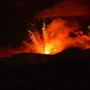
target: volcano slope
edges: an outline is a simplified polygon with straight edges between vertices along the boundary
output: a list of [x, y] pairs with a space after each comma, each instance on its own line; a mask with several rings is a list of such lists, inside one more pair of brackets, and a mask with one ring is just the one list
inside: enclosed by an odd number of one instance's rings
[[90, 70], [90, 50], [82, 50], [74, 48], [70, 49], [69, 49], [55, 55], [45, 55], [29, 53], [18, 54], [13, 56], [9, 58], [1, 58], [0, 61], [0, 84], [1, 82], [0, 88], [20, 88], [18, 89], [23, 88], [33, 90], [55, 90], [63, 88], [64, 89], [68, 89], [72, 88], [74, 90], [75, 88], [75, 90], [79, 88], [81, 89], [82, 88], [85, 90], [87, 90], [89, 86]]

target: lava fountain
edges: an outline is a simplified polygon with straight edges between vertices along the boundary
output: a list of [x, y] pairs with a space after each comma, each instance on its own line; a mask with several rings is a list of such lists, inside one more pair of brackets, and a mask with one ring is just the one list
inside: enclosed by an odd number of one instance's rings
[[[84, 49], [86, 49], [90, 48], [90, 43], [89, 43], [90, 41], [89, 30], [87, 35], [85, 35], [81, 29], [81, 27], [77, 22], [73, 22], [70, 26], [70, 22], [67, 21], [60, 18], [56, 18], [58, 19], [55, 19], [49, 24], [47, 26], [45, 22], [43, 22], [42, 29], [42, 34], [41, 34], [36, 30], [33, 31], [35, 32], [32, 32], [29, 30], [28, 29], [29, 35], [28, 34], [29, 38], [32, 42], [28, 43], [29, 42], [25, 42], [25, 44], [27, 48], [26, 50], [29, 51], [30, 49], [30, 52], [35, 53], [46, 54], [53, 55], [63, 51], [64, 50], [71, 47], [76, 47]], [[74, 37], [70, 35], [70, 34], [74, 35]]]
[[33, 31], [30, 27], [27, 31], [28, 31], [28, 35], [26, 36], [28, 36], [27, 40], [23, 40], [22, 43], [23, 44], [19, 47], [13, 48], [10, 47], [12, 46], [1, 48], [0, 49], [0, 57], [9, 57], [16, 54], [27, 53], [35, 53], [44, 54], [53, 55], [63, 51], [64, 50], [68, 48], [76, 47], [82, 49], [90, 49], [90, 25], [87, 25], [87, 29], [84, 33], [82, 29], [83, 25], [82, 27], [78, 22], [79, 21], [68, 20], [60, 18], [54, 18], [56, 19], [51, 19], [53, 20], [49, 23], [48, 24], [44, 21], [41, 26], [41, 28], [40, 26], [41, 31], [38, 29], [34, 27], [33, 26]]
[[[61, 34], [59, 29], [63, 29], [64, 30], [68, 27], [63, 26], [65, 27], [62, 26], [66, 23], [62, 21], [56, 22], [59, 20], [54, 20], [56, 21], [53, 21], [51, 25], [50, 24], [48, 28], [47, 29], [45, 22], [43, 23], [42, 30], [42, 34], [40, 34], [40, 33], [36, 31], [34, 32], [28, 31], [29, 33], [30, 38], [32, 41], [32, 43], [31, 44], [27, 43], [26, 42], [27, 47], [33, 48], [33, 51], [32, 52], [36, 53], [47, 54], [52, 55], [60, 52], [63, 51], [64, 48], [63, 43], [64, 40], [63, 37], [66, 36]], [[60, 22], [61, 24], [59, 27]], [[29, 45], [31, 46], [28, 46]]]

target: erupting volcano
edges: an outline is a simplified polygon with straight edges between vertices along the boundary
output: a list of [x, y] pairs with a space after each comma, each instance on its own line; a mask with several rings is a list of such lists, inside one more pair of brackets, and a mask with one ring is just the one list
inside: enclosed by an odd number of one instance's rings
[[74, 22], [70, 22], [66, 20], [60, 19], [62, 18], [59, 18], [55, 19], [49, 24], [47, 26], [45, 22], [43, 22], [42, 29], [41, 33], [35, 29], [32, 31], [28, 30], [29, 34], [29, 39], [31, 40], [30, 44], [29, 42], [25, 42], [26, 47], [28, 47], [27, 50], [28, 52], [29, 50], [34, 53], [49, 54], [51, 55], [56, 54], [63, 51], [64, 50], [71, 47], [76, 47], [84, 49], [86, 49], [90, 48], [90, 43], [89, 30], [87, 31], [88, 33], [86, 36], [82, 30], [81, 31], [81, 27], [78, 23]]
[[[33, 49], [34, 49], [33, 52], [38, 53], [44, 54], [48, 54], [52, 55], [57, 53], [63, 51], [65, 47], [64, 46], [64, 42], [63, 44], [64, 39], [66, 36], [66, 34], [65, 36], [63, 32], [62, 34], [62, 30], [64, 30], [64, 32], [66, 32], [67, 28], [68, 29], [65, 25], [64, 27], [65, 22], [59, 19], [56, 20], [54, 20], [47, 28], [45, 22], [43, 23], [42, 30], [42, 34], [41, 34], [38, 32], [37, 31], [33, 32], [28, 31], [29, 33], [30, 39], [32, 40], [32, 44], [30, 46], [32, 45]], [[29, 43], [25, 44], [28, 45], [28, 44]]]
[[[39, 2], [35, 4], [35, 2], [31, 3], [31, 0], [30, 3], [27, 1], [23, 2], [19, 1], [21, 2], [12, 3], [16, 5], [11, 5], [17, 12], [16, 13], [12, 15], [12, 13], [9, 15], [11, 19], [9, 25], [8, 22], [7, 22], [6, 26], [7, 25], [11, 28], [7, 28], [4, 30], [8, 30], [10, 29], [10, 34], [12, 35], [8, 38], [12, 38], [11, 40], [9, 39], [5, 39], [4, 43], [5, 47], [3, 45], [3, 39], [1, 40], [2, 42], [0, 50], [0, 57], [9, 57], [16, 54], [27, 53], [35, 53], [52, 55], [56, 54], [65, 50], [69, 48], [74, 48], [86, 49], [90, 49], [90, 15], [89, 8], [90, 10], [90, 5], [88, 0], [59, 0], [61, 1], [55, 0], [55, 4], [53, 1], [51, 2], [47, 0], [44, 1], [47, 2], [46, 5], [43, 5], [46, 3], [42, 2], [43, 4], [39, 3]], [[7, 37], [10, 35], [6, 33], [5, 37]], [[15, 33], [14, 35], [13, 28], [16, 27], [16, 28], [14, 29]], [[21, 10], [22, 11], [17, 11], [19, 10]], [[10, 19], [7, 19], [7, 20], [8, 21]], [[9, 18], [7, 16], [5, 17]], [[27, 25], [28, 23], [29, 27]], [[5, 25], [3, 25], [4, 28]], [[32, 7], [35, 6], [37, 7]], [[16, 17], [11, 17], [14, 16]], [[13, 20], [16, 19], [18, 20]], [[12, 9], [10, 10], [12, 11]], [[5, 27], [9, 27], [7, 26]], [[20, 9], [17, 9], [18, 8]], [[23, 11], [24, 10], [26, 11]], [[22, 15], [23, 14], [25, 15]], [[3, 19], [2, 20], [3, 22]], [[3, 33], [3, 30], [2, 31]], [[3, 35], [4, 37], [4, 34]], [[26, 38], [23, 38], [24, 37]], [[14, 39], [16, 40], [13, 40]]]
[[[22, 44], [19, 48], [17, 47], [14, 49], [9, 47], [3, 48], [0, 49], [0, 57], [4, 57], [11, 56], [15, 54], [26, 53], [35, 53], [44, 54], [53, 55], [63, 51], [64, 50], [68, 48], [76, 47], [82, 49], [89, 49], [90, 47], [90, 27], [88, 24], [86, 30], [83, 31], [82, 29], [83, 25], [81, 25], [76, 19], [76, 21], [72, 19], [72, 20], [67, 19], [63, 19], [60, 17], [56, 17], [58, 18], [53, 18], [49, 23], [45, 22], [48, 20], [42, 20], [44, 21], [37, 26], [41, 26], [38, 28], [36, 28], [36, 22], [35, 24], [33, 23], [27, 31], [28, 31], [28, 35], [26, 36], [28, 36], [27, 40], [23, 40], [22, 43]], [[40, 22], [39, 20], [38, 23]]]

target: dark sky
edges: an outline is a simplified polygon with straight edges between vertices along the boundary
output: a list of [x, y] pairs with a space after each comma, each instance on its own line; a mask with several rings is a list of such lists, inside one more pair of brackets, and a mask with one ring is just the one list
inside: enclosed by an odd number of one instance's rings
[[1, 47], [6, 46], [11, 43], [18, 43], [17, 39], [18, 40], [22, 40], [20, 39], [24, 36], [22, 36], [22, 32], [24, 33], [26, 27], [24, 26], [29, 22], [30, 22], [31, 19], [35, 16], [38, 11], [44, 9], [48, 8], [53, 5], [59, 1], [62, 1], [60, 0], [1, 0], [0, 3], [1, 10], [0, 12], [1, 16], [0, 23], [1, 21], [0, 32], [0, 45]]
[[[0, 17], [1, 26], [0, 27], [0, 47], [3, 47], [8, 45], [12, 43], [15, 44], [19, 42], [19, 39], [20, 41], [23, 37], [23, 34], [21, 34], [26, 32], [25, 28], [26, 30], [26, 24], [30, 22], [31, 19], [35, 16], [37, 12], [42, 11], [40, 10], [51, 8], [49, 7], [53, 6], [59, 2], [60, 3], [66, 0], [1, 0], [0, 2], [1, 6], [0, 4], [1, 9], [0, 14], [1, 14]], [[81, 0], [86, 3], [87, 3], [88, 0]]]

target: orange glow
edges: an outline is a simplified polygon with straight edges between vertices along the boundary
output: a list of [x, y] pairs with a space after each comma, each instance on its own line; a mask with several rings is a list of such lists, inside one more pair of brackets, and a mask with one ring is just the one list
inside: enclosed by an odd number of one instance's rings
[[[80, 27], [77, 22], [76, 24], [75, 22], [71, 24], [73, 25], [69, 26], [68, 24], [68, 21], [63, 20], [59, 18], [58, 18], [56, 19], [55, 19], [46, 27], [45, 21], [43, 24], [42, 29], [42, 34], [41, 34], [35, 30], [35, 32], [30, 32], [32, 31], [28, 30], [29, 34], [29, 37], [32, 41], [32, 43], [25, 43], [25, 44], [27, 48], [26, 50], [29, 51], [30, 49], [30, 52], [34, 53], [49, 54], [51, 55], [56, 54], [63, 51], [64, 50], [71, 47], [78, 47], [83, 49], [87, 49], [90, 48], [90, 44], [89, 43], [90, 39], [89, 35], [84, 35], [82, 31], [81, 32]], [[76, 35], [76, 37], [72, 37], [71, 38], [70, 33], [72, 33]]]
[[[34, 51], [34, 53], [49, 54], [51, 54], [52, 55], [62, 51], [64, 48], [62, 45], [64, 45], [62, 43], [64, 35], [62, 35], [58, 29], [60, 28], [58, 27], [62, 28], [60, 29], [64, 29], [67, 27], [63, 27], [64, 22], [62, 20], [61, 22], [61, 26], [60, 26], [59, 26], [60, 22], [60, 20], [58, 23], [58, 20], [54, 20], [56, 21], [52, 22], [51, 26], [50, 24], [48, 28], [47, 29], [45, 23], [43, 23], [42, 32], [43, 39], [40, 38], [41, 35], [37, 32], [29, 32], [30, 36], [30, 37], [32, 40], [32, 44]], [[26, 45], [30, 45], [28, 42]]]
[[90, 49], [90, 27], [89, 25], [87, 30], [85, 30], [89, 33], [85, 34], [84, 33], [81, 29], [81, 27], [77, 21], [76, 22], [74, 21], [64, 20], [60, 18], [55, 18], [57, 19], [53, 19], [49, 24], [46, 24], [44, 21], [42, 26], [41, 30], [42, 29], [41, 33], [34, 27], [35, 31], [34, 29], [33, 31], [28, 29], [27, 32], [28, 30], [28, 36], [27, 34], [28, 38], [27, 37], [28, 41], [22, 41], [22, 46], [19, 48], [16, 47], [16, 49], [12, 49], [10, 46], [5, 48], [1, 48], [0, 51], [0, 57], [9, 57], [16, 54], [25, 53], [35, 53], [44, 54], [53, 55], [59, 53], [68, 48], [75, 47], [77, 47], [83, 49]]
[[59, 3], [59, 2], [51, 7], [46, 9], [42, 10], [39, 12], [38, 13], [36, 16], [38, 18], [43, 18], [41, 17], [45, 18], [43, 17], [49, 17], [49, 18], [53, 17], [62, 16], [88, 16], [89, 15], [89, 11], [88, 11], [90, 8], [90, 3], [87, 2], [87, 4], [81, 4], [84, 2], [81, 0], [63, 0], [63, 1]]

